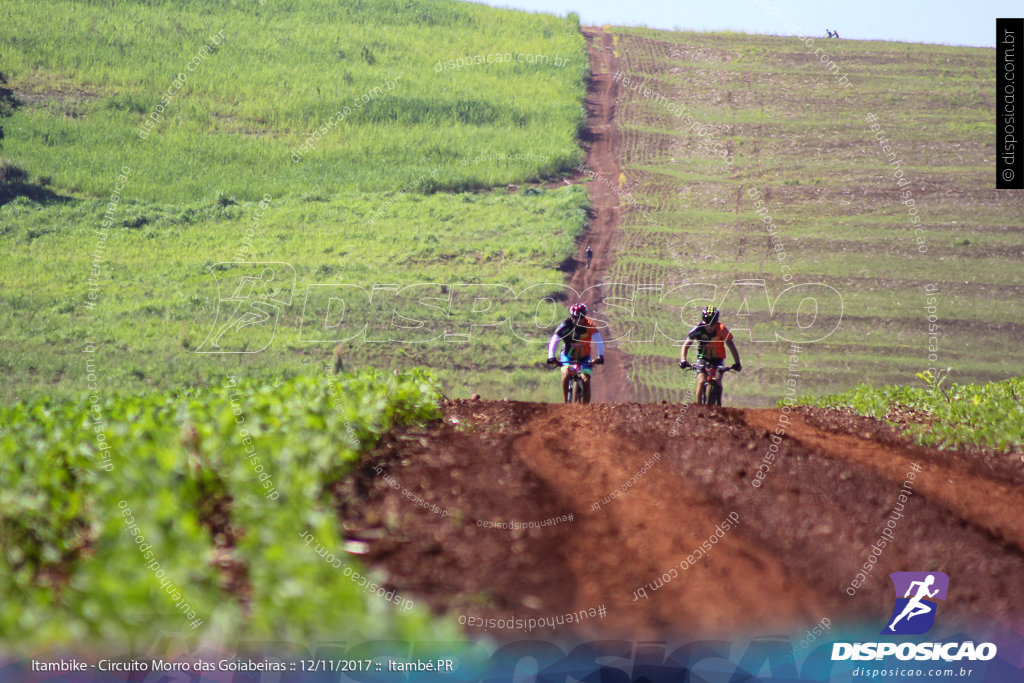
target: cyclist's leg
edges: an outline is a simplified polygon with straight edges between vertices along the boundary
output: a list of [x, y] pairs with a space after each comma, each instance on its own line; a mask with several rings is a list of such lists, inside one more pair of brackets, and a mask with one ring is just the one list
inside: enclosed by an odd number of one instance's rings
[[715, 391], [718, 381], [721, 376], [715, 371], [718, 369], [718, 364], [713, 360], [705, 360], [705, 364], [709, 370], [706, 371], [705, 382], [708, 388], [708, 405], [715, 405]]
[[697, 384], [695, 396], [695, 403], [702, 403], [704, 389], [707, 377], [705, 372], [702, 369], [697, 375]]
[[721, 405], [721, 403], [723, 392], [723, 388], [724, 374], [722, 370], [725, 365], [724, 359], [720, 359], [717, 364], [717, 368], [715, 386], [715, 405]]
[[580, 374], [583, 384], [583, 403], [589, 404], [591, 400], [591, 373], [585, 371]]
[[568, 394], [569, 386], [569, 370], [568, 366], [561, 366], [561, 376], [562, 398], [564, 402]]

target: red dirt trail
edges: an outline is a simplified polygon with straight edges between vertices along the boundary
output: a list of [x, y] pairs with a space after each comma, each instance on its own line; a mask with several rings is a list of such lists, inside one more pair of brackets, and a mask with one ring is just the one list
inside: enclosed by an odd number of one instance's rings
[[[498, 619], [550, 617], [604, 605], [608, 616], [531, 635], [622, 635], [634, 638], [719, 634], [796, 632], [825, 618], [885, 620], [892, 605], [891, 571], [944, 570], [952, 580], [942, 619], [989, 617], [1020, 628], [1024, 591], [1024, 525], [1019, 516], [1024, 476], [1009, 458], [913, 447], [881, 423], [833, 411], [798, 408], [759, 489], [751, 486], [781, 412], [667, 404], [564, 405], [457, 400], [444, 403], [444, 418], [424, 429], [392, 433], [335, 492], [346, 535], [369, 543], [368, 562], [389, 574], [386, 584], [429, 604], [437, 613]], [[921, 467], [891, 543], [854, 597], [846, 593], [888, 520], [912, 462]], [[535, 522], [571, 514], [573, 520], [527, 530], [485, 528], [477, 522]], [[381, 466], [403, 487], [437, 507], [437, 514], [415, 504], [377, 475], [372, 466]], [[715, 534], [731, 513], [740, 522], [733, 529]], [[714, 535], [710, 553], [687, 560]], [[521, 638], [524, 633], [490, 631], [493, 637]], [[646, 462], [651, 468], [627, 487]], [[595, 507], [617, 489], [621, 495]]]
[[[617, 184], [620, 173], [618, 163], [622, 137], [614, 122], [618, 84], [611, 79], [620, 66], [614, 54], [612, 36], [594, 26], [582, 29], [587, 42], [592, 73], [586, 98], [587, 128], [583, 141], [587, 152], [585, 167]], [[591, 212], [589, 229], [580, 244], [576, 270], [570, 280], [570, 286], [582, 294], [584, 301], [600, 316], [604, 293], [602, 283], [614, 263], [621, 209], [618, 197], [612, 189], [599, 182], [591, 182], [586, 185], [591, 198]], [[614, 402], [631, 400], [628, 356], [608, 345], [605, 365], [594, 372], [593, 398], [594, 402]], [[584, 253], [587, 244], [593, 248], [594, 256], [591, 267], [587, 268]]]

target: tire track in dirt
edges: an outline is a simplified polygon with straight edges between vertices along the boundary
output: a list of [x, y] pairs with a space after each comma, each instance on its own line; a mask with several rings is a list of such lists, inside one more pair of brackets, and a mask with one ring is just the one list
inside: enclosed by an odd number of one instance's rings
[[[776, 627], [814, 621], [839, 601], [822, 596], [815, 587], [793, 580], [784, 566], [756, 543], [754, 519], [740, 519], [740, 524], [727, 532], [702, 559], [697, 549], [713, 535], [729, 509], [668, 472], [671, 465], [661, 458], [637, 484], [595, 512], [592, 505], [629, 481], [653, 455], [648, 444], [624, 438], [615, 432], [615, 417], [606, 406], [584, 414], [570, 406], [557, 406], [527, 421], [515, 447], [524, 462], [569, 508], [581, 511], [564, 551], [570, 573], [576, 580], [575, 610], [595, 604], [607, 604], [615, 616], [615, 628], [632, 637], [658, 637], [683, 625], [707, 633], [731, 633], [737, 628], [753, 627], [770, 619]], [[698, 560], [684, 570], [681, 562], [696, 551]], [[632, 592], [644, 586], [647, 598]]]
[[[958, 517], [1015, 546], [1024, 553], [1024, 523], [1021, 519], [1021, 512], [1024, 508], [1024, 495], [1007, 484], [994, 482], [958, 468], [930, 461], [926, 449], [895, 448], [852, 436], [829, 432], [811, 425], [800, 414], [790, 413], [791, 425], [784, 436], [831, 458], [855, 462], [884, 476], [894, 483], [904, 483], [914, 461], [923, 467], [911, 484], [914, 495], [921, 495], [947, 508]], [[778, 411], [753, 409], [743, 411], [744, 419], [749, 426], [774, 432], [778, 421]]]
[[[611, 78], [619, 68], [611, 36], [598, 27], [584, 27], [582, 31], [587, 41], [592, 74], [590, 78], [585, 102], [587, 130], [583, 137], [588, 146], [585, 166], [604, 177], [617, 182], [620, 172], [617, 161], [621, 144], [621, 135], [615, 123], [615, 102], [619, 86]], [[602, 283], [614, 263], [616, 246], [620, 238], [618, 229], [621, 211], [618, 197], [613, 190], [600, 182], [589, 182], [587, 186], [591, 201], [591, 218], [589, 228], [580, 245], [576, 270], [568, 283], [578, 292], [585, 292], [584, 301], [595, 311], [600, 312], [605, 294]], [[629, 358], [618, 349], [606, 345], [605, 365], [594, 373], [593, 401], [598, 402], [621, 402], [632, 400], [629, 378]], [[592, 266], [587, 269], [584, 251], [588, 244], [594, 249]]]

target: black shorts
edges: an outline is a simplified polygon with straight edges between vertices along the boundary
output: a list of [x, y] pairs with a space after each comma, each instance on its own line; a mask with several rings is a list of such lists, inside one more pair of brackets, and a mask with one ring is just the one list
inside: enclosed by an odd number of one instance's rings
[[697, 374], [704, 373], [707, 367], [716, 368], [720, 368], [724, 366], [724, 359], [698, 359], [696, 366]]

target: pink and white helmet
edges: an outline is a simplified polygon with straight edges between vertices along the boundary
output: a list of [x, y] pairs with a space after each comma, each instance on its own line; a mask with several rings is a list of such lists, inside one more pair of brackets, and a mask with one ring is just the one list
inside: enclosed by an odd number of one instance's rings
[[571, 318], [577, 318], [581, 316], [585, 316], [587, 313], [587, 306], [583, 303], [579, 303], [572, 305], [569, 309], [569, 314]]

